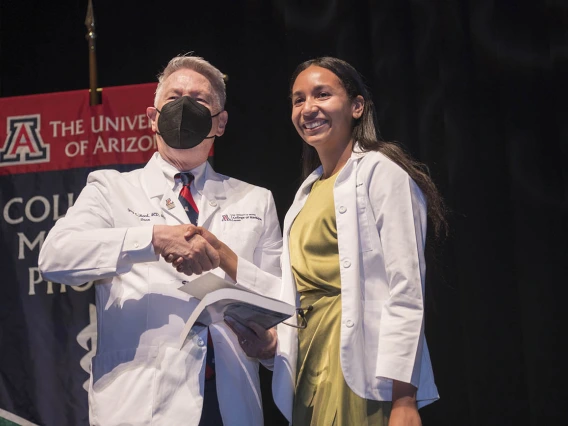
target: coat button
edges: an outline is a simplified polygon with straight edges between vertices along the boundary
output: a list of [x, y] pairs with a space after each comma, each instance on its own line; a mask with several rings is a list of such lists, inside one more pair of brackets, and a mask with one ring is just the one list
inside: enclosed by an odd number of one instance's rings
[[348, 328], [352, 328], [354, 326], [354, 322], [350, 319], [346, 320], [345, 324]]
[[134, 247], [137, 248], [139, 248], [139, 244], [138, 243], [134, 243]]
[[215, 207], [217, 206], [217, 202], [215, 200], [211, 200], [210, 202], [209, 200], [209, 204], [211, 207]]
[[345, 268], [349, 268], [351, 266], [351, 262], [349, 260], [345, 260], [343, 261], [343, 265]]
[[344, 213], [348, 210], [347, 209], [345, 206], [340, 206], [339, 209], [339, 213], [343, 214]]
[[204, 340], [200, 338], [197, 341], [197, 343], [199, 347], [203, 347], [204, 345]]

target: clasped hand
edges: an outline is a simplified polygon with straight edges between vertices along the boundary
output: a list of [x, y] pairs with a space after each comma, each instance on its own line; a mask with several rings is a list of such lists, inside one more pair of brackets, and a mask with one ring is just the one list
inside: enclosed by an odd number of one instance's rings
[[267, 359], [275, 357], [277, 342], [277, 333], [275, 328], [265, 329], [257, 323], [250, 321], [246, 327], [228, 315], [224, 318], [225, 322], [237, 336], [240, 346], [248, 357], [260, 359]]
[[156, 251], [164, 258], [166, 262], [171, 263], [178, 271], [187, 275], [200, 274], [220, 266], [220, 256], [218, 252], [218, 247], [214, 247], [211, 243], [218, 245], [218, 240], [210, 233], [203, 228], [192, 225], [177, 225], [173, 226], [163, 225], [155, 225], [154, 230], [153, 243]]

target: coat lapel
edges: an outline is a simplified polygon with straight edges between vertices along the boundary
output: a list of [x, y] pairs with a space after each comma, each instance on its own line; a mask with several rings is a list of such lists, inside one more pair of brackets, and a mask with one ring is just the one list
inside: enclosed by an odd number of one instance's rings
[[225, 186], [227, 179], [223, 176], [216, 173], [212, 168], [208, 162], [205, 171], [205, 175], [204, 186], [201, 195], [201, 200], [199, 208], [199, 214], [198, 225], [210, 228], [210, 222], [214, 213], [219, 210], [227, 198]]
[[323, 168], [320, 166], [306, 178], [298, 190], [294, 200], [284, 219], [283, 230], [283, 236], [286, 241], [287, 239], [293, 222], [305, 203], [313, 184], [322, 174]]
[[146, 189], [148, 196], [152, 201], [163, 213], [167, 224], [177, 224], [190, 223], [187, 215], [177, 196], [169, 185], [165, 176], [158, 163], [156, 153], [145, 166], [143, 172], [142, 177], [143, 183], [142, 187]]

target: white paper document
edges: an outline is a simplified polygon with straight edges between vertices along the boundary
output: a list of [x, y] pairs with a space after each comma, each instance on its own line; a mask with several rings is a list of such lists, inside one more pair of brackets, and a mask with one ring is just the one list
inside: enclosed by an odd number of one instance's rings
[[181, 349], [191, 329], [196, 322], [207, 325], [224, 320], [225, 315], [229, 315], [237, 321], [246, 326], [248, 321], [254, 321], [266, 329], [271, 328], [295, 314], [296, 310], [294, 306], [280, 300], [264, 296], [228, 281], [212, 273], [208, 272], [195, 279], [184, 284], [179, 289], [199, 299], [199, 303], [188, 319], [180, 336], [179, 345]]

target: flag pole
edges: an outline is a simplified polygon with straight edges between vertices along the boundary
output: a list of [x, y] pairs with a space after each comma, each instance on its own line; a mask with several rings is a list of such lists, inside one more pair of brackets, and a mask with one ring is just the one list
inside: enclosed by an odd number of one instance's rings
[[93, 10], [92, 0], [88, 0], [88, 5], [85, 23], [87, 30], [86, 38], [88, 42], [89, 52], [89, 63], [90, 97], [90, 105], [92, 106], [100, 103], [98, 90], [97, 73], [96, 52], [95, 41], [96, 37], [95, 28], [95, 20]]

